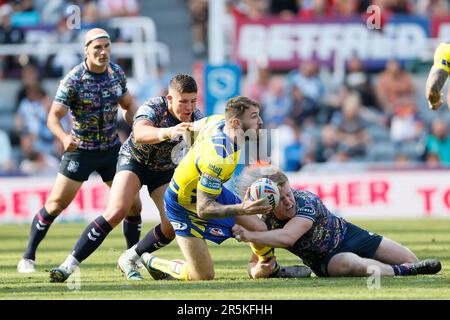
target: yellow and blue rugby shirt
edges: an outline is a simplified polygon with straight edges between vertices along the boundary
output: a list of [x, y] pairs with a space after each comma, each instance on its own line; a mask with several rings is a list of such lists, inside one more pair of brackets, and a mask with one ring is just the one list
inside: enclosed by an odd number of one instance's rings
[[214, 115], [203, 119], [198, 122], [200, 130], [192, 147], [176, 168], [171, 182], [169, 186], [170, 190], [176, 194], [177, 203], [193, 213], [197, 213], [196, 208], [196, 202], [197, 190], [201, 190], [209, 194], [218, 195], [222, 194], [222, 184], [232, 177], [240, 157], [240, 149], [238, 145], [233, 142], [231, 138], [224, 133], [225, 119], [223, 115]]
[[450, 43], [446, 42], [448, 43], [441, 43], [437, 48], [434, 55], [434, 62], [433, 67], [435, 67], [446, 71], [450, 74]]

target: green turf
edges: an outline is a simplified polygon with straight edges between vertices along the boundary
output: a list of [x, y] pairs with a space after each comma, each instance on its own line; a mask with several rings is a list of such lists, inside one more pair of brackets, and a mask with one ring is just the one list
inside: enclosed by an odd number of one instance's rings
[[[215, 263], [216, 279], [212, 281], [190, 282], [166, 281], [153, 281], [148, 274], [144, 274], [145, 281], [137, 282], [127, 281], [115, 268], [117, 259], [122, 251], [125, 243], [119, 227], [113, 231], [98, 250], [82, 264], [80, 275], [80, 290], [69, 289], [77, 285], [72, 282], [62, 284], [48, 283], [48, 270], [62, 262], [70, 251], [85, 225], [81, 224], [54, 224], [38, 250], [38, 272], [30, 275], [16, 273], [16, 265], [26, 245], [28, 235], [29, 225], [0, 225], [0, 299], [174, 299], [186, 299], [190, 300], [207, 299], [331, 299], [450, 299], [450, 220], [421, 219], [417, 220], [375, 221], [351, 221], [362, 227], [386, 236], [407, 246], [416, 253], [419, 258], [435, 257], [440, 259], [444, 268], [438, 275], [409, 277], [382, 278], [378, 289], [368, 289], [367, 278], [342, 278], [276, 279], [250, 280], [246, 272], [246, 264], [250, 251], [248, 247], [231, 239], [218, 246], [212, 243], [208, 244]], [[176, 242], [159, 251], [158, 256], [170, 259], [182, 258]], [[298, 258], [283, 249], [277, 249], [278, 260], [283, 264], [295, 264], [299, 262]], [[148, 223], [142, 227], [146, 231], [150, 227]]]

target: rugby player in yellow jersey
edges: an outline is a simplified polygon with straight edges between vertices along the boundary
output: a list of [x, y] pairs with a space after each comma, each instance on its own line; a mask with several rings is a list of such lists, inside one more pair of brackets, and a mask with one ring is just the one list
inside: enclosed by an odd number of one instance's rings
[[[165, 194], [165, 206], [167, 216], [175, 230], [177, 241], [185, 257], [185, 261], [176, 260], [170, 261], [158, 258], [148, 253], [144, 253], [142, 257], [148, 270], [159, 270], [178, 279], [191, 280], [209, 280], [214, 278], [214, 269], [212, 260], [205, 240], [209, 240], [218, 244], [233, 236], [231, 229], [235, 223], [244, 224], [251, 229], [260, 231], [266, 230], [266, 226], [259, 220], [256, 214], [265, 214], [271, 211], [271, 206], [264, 205], [264, 200], [251, 201], [247, 194], [242, 203], [237, 196], [223, 186], [226, 181], [232, 177], [240, 156], [240, 149], [244, 141], [244, 136], [256, 137], [263, 124], [260, 114], [260, 108], [259, 104], [245, 97], [239, 96], [229, 100], [226, 105], [225, 116], [216, 115], [205, 118], [194, 124], [194, 131], [200, 130], [194, 144], [175, 170], [174, 175]], [[252, 249], [263, 261], [265, 257], [271, 257], [272, 248], [252, 245]]]
[[434, 56], [434, 63], [429, 73], [426, 83], [425, 94], [429, 104], [429, 108], [433, 110], [438, 110], [442, 104], [443, 100], [441, 91], [448, 77], [450, 70], [450, 42], [445, 43], [441, 43], [436, 50]]

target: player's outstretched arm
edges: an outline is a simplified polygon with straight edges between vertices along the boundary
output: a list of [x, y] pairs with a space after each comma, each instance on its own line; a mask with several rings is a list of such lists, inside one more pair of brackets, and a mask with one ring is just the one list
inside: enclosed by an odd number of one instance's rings
[[442, 69], [436, 67], [432, 67], [429, 73], [426, 83], [425, 94], [429, 104], [429, 108], [433, 110], [438, 110], [441, 105], [442, 105], [443, 101], [441, 92], [444, 85], [446, 81], [448, 76], [448, 72]]
[[265, 214], [269, 213], [273, 208], [269, 205], [270, 206], [265, 205], [265, 199], [260, 199], [256, 201], [252, 201], [246, 198], [243, 203], [236, 204], [224, 205], [217, 202], [216, 200], [218, 195], [211, 194], [198, 189], [197, 194], [197, 212], [200, 217], [208, 219], [215, 218], [222, 218], [236, 216], [258, 214]]
[[298, 217], [293, 217], [282, 229], [278, 229], [267, 231], [249, 231], [243, 227], [237, 224], [232, 227], [233, 234], [238, 241], [245, 242], [251, 242], [261, 244], [275, 248], [287, 248], [293, 246], [299, 238], [303, 236], [312, 226], [313, 222], [309, 219]]
[[150, 121], [146, 120], [141, 120], [134, 123], [133, 130], [135, 142], [145, 144], [156, 144], [169, 139], [174, 139], [189, 130], [191, 126], [191, 123], [185, 122], [180, 123], [175, 126], [166, 128], [160, 128], [154, 127]]

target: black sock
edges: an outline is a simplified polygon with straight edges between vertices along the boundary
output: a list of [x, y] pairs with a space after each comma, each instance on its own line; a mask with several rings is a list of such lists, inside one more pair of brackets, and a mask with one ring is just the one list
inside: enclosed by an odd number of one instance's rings
[[399, 265], [392, 265], [392, 267], [396, 276], [403, 276], [414, 275], [413, 269], [407, 264], [403, 264]]
[[129, 216], [124, 219], [123, 224], [123, 231], [126, 241], [127, 245], [127, 249], [131, 248], [134, 245], [139, 241], [141, 230], [141, 216]]
[[161, 230], [161, 223], [154, 228], [148, 232], [142, 240], [138, 242], [137, 246], [135, 250], [139, 256], [146, 252], [149, 253], [153, 252], [169, 244], [173, 239], [169, 239], [165, 237]]
[[73, 250], [72, 255], [80, 262], [81, 262], [91, 255], [101, 244], [106, 237], [112, 229], [112, 228], [103, 216], [99, 216], [92, 222], [86, 228], [81, 235]]
[[52, 223], [56, 217], [49, 215], [44, 206], [35, 216], [31, 224], [29, 240], [28, 245], [23, 257], [28, 259], [35, 260], [35, 256], [37, 248], [40, 243], [44, 238], [46, 234]]

